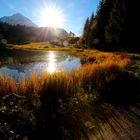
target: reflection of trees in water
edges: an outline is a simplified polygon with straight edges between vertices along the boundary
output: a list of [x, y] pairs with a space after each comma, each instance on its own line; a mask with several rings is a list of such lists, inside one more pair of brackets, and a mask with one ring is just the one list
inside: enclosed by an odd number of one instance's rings
[[72, 61], [77, 58], [73, 56], [71, 56], [69, 55], [67, 59], [69, 60], [67, 61]]
[[[78, 67], [80, 63], [80, 59], [79, 58], [72, 55], [68, 52], [50, 51], [44, 52], [46, 51], [41, 51], [37, 53], [35, 51], [34, 55], [31, 55], [32, 53], [27, 54], [24, 57], [23, 55], [19, 56], [19, 54], [16, 55], [12, 57], [4, 57], [2, 58], [4, 63], [2, 63], [8, 66], [2, 66], [2, 64], [1, 63], [0, 71], [2, 71], [7, 74], [9, 74], [13, 77], [19, 77], [15, 79], [17, 79], [22, 75], [24, 75], [26, 77], [30, 76], [31, 73], [34, 72], [37, 74], [48, 71], [48, 72], [52, 72], [55, 65], [55, 71], [59, 71], [60, 70], [65, 71], [69, 71]], [[28, 56], [30, 54], [29, 58]], [[49, 55], [52, 54], [54, 55]], [[1, 62], [1, 58], [0, 60]]]
[[19, 64], [15, 64], [9, 65], [7, 67], [8, 69], [17, 70], [19, 73], [22, 72], [24, 73], [25, 70], [29, 70], [30, 68], [31, 66], [32, 68], [31, 64], [23, 64], [17, 63]]
[[23, 64], [17, 63], [19, 64], [14, 64], [7, 66], [7, 68], [13, 70], [17, 70], [20, 74], [20, 72], [24, 73], [28, 72], [29, 73], [34, 71], [35, 72], [40, 72], [44, 70], [46, 68], [47, 64], [46, 62], [42, 62], [38, 63], [39, 62], [34, 62], [32, 63], [27, 63]]
[[0, 61], [2, 66], [2, 64], [8, 64], [6, 65], [11, 64], [20, 63], [24, 63], [39, 62], [39, 61], [48, 62], [49, 60], [49, 53], [51, 52], [55, 55], [55, 59], [58, 63], [63, 61], [68, 58], [70, 62], [73, 58], [73, 56], [72, 55], [67, 53], [68, 52], [49, 51], [45, 52], [47, 51], [22, 51], [14, 50], [13, 52], [13, 49], [10, 53], [6, 53], [6, 54], [0, 56]]
[[5, 58], [0, 58], [0, 65], [5, 64], [10, 64], [14, 62], [13, 58], [11, 57], [3, 57]]

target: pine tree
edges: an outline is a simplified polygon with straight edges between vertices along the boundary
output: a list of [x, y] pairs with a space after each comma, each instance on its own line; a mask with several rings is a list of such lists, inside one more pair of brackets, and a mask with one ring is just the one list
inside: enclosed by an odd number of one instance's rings
[[91, 27], [95, 17], [94, 18], [94, 13], [92, 13], [92, 14], [89, 21], [89, 26]]
[[91, 49], [92, 45], [93, 35], [93, 30], [94, 18], [94, 14], [93, 12], [89, 20], [88, 30], [87, 35], [87, 44]]
[[112, 47], [114, 46], [115, 47], [115, 46], [118, 48], [112, 48], [113, 49], [118, 50], [120, 46], [122, 48], [124, 47], [125, 37], [124, 39], [125, 35], [125, 29], [127, 25], [125, 24], [127, 24], [126, 17], [127, 16], [126, 13], [126, 4], [124, 0], [113, 0], [113, 3], [112, 10], [111, 10], [108, 22], [108, 26], [107, 24], [105, 28], [105, 33], [106, 41], [107, 43], [113, 45]]
[[84, 26], [83, 35], [83, 39], [86, 45], [87, 45], [87, 41], [89, 30], [89, 25], [90, 21], [88, 17], [87, 19]]
[[108, 21], [110, 13], [112, 6], [112, 4], [113, 0], [101, 0], [98, 8], [96, 17], [97, 21], [97, 30], [96, 35], [97, 37], [100, 41], [100, 43], [105, 43], [105, 28], [108, 23]]

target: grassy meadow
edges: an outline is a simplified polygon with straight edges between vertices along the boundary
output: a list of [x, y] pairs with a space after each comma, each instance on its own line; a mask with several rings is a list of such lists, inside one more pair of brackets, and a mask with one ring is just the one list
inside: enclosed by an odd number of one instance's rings
[[[77, 50], [77, 52], [81, 53], [81, 61], [83, 65], [80, 68], [70, 72], [58, 72], [53, 74], [45, 73], [38, 77], [33, 73], [28, 79], [22, 78], [18, 83], [11, 77], [0, 73], [0, 117], [1, 121], [0, 128], [0, 138], [3, 139], [7, 138], [16, 139], [41, 139], [45, 138], [58, 139], [64, 139], [77, 140], [85, 138], [86, 139], [91, 139], [90, 133], [98, 130], [101, 122], [99, 121], [103, 120], [105, 114], [109, 114], [110, 111], [113, 106], [128, 106], [139, 101], [140, 94], [140, 78], [136, 70], [139, 66], [139, 55], [130, 54], [124, 53], [117, 53], [101, 52], [93, 50]], [[26, 47], [30, 48], [33, 44]], [[18, 47], [16, 45], [16, 50]]]
[[13, 49], [26, 50], [51, 50], [62, 51], [66, 51], [75, 50], [75, 48], [71, 45], [69, 44], [68, 46], [64, 47], [61, 46], [63, 45], [55, 44], [54, 44], [50, 42], [34, 42], [36, 43], [32, 43], [21, 45], [17, 45], [9, 44], [8, 43], [7, 48]]

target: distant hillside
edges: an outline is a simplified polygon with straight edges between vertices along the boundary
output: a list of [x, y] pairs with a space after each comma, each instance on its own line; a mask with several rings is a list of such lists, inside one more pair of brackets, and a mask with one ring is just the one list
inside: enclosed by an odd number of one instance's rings
[[10, 25], [6, 23], [0, 23], [0, 40], [5, 39], [6, 39], [8, 43], [15, 44], [23, 44], [31, 42], [42, 42], [47, 41], [60, 40], [64, 40], [68, 37], [68, 33], [63, 29], [59, 28], [57, 28], [39, 27], [32, 27], [20, 25]]
[[31, 27], [37, 27], [37, 25], [31, 21], [31, 20], [19, 13], [17, 13], [11, 16], [5, 16], [1, 18], [0, 17], [0, 22], [7, 23], [11, 25], [19, 25], [17, 24], [22, 25], [23, 25]]

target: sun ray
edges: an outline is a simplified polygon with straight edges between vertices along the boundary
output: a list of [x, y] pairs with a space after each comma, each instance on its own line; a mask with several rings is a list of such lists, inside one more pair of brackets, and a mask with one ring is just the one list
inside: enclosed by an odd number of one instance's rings
[[38, 19], [39, 17], [39, 22], [40, 26], [45, 27], [49, 27], [56, 28], [54, 27], [63, 28], [65, 20], [63, 10], [62, 10], [55, 5], [57, 4], [51, 5], [53, 4], [47, 5], [45, 4], [43, 8], [39, 10], [39, 14]]

